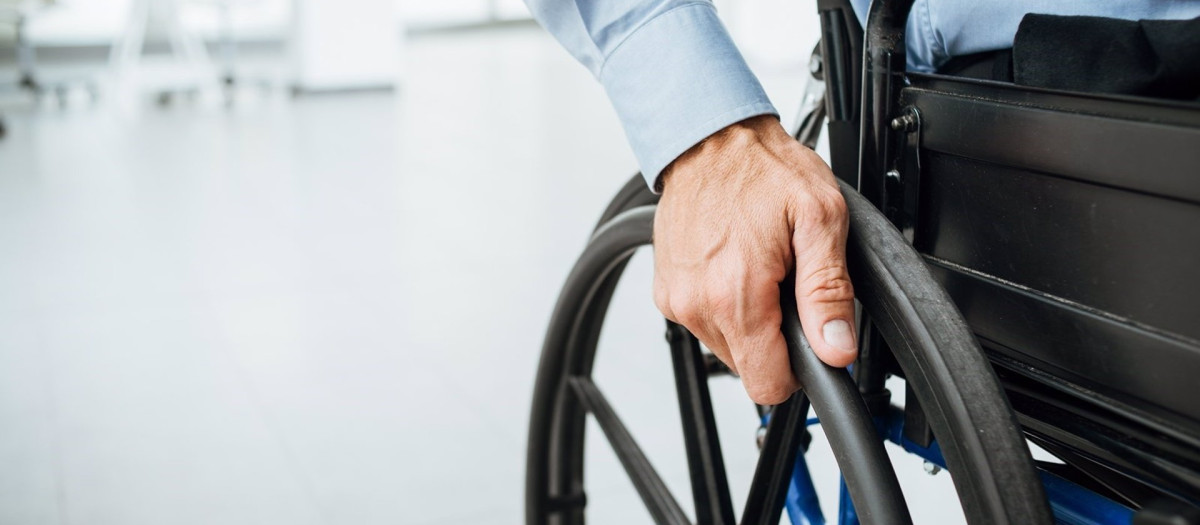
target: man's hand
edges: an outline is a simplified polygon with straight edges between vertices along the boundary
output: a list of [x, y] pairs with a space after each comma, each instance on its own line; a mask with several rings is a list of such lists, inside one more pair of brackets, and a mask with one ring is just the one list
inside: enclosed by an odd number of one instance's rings
[[663, 176], [663, 191], [654, 223], [654, 301], [666, 317], [687, 327], [719, 358], [742, 378], [745, 389], [756, 403], [767, 405], [782, 403], [799, 387], [790, 369], [787, 348], [781, 332], [780, 284], [792, 269], [796, 269], [796, 301], [805, 334], [822, 362], [842, 368], [854, 360], [857, 350], [852, 326], [854, 318], [853, 291], [844, 260], [849, 215], [832, 173], [822, 159], [790, 137], [774, 116], [762, 116], [739, 122], [716, 133], [678, 158]]

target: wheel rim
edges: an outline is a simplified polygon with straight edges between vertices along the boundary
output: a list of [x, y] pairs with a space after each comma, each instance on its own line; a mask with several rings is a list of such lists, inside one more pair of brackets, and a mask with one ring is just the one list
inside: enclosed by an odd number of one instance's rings
[[[912, 267], [896, 274], [883, 262], [906, 258], [905, 264], [925, 269], [910, 245], [879, 241], [879, 236], [903, 239], [860, 195], [844, 188], [851, 215], [850, 255], [856, 290], [881, 297], [864, 297], [863, 305], [872, 317], [879, 316], [884, 337], [897, 348], [897, 359], [913, 382], [918, 399], [942, 417], [932, 418], [935, 435], [951, 437], [952, 446], [942, 445], [950, 468], [968, 473], [953, 476], [969, 520], [980, 523], [1049, 523], [1049, 512], [1023, 442], [993, 375], [990, 385], [943, 384], [922, 375], [926, 370], [935, 379], [964, 369], [988, 364], [964, 324], [951, 322], [951, 336], [938, 338], [908, 294], [915, 294], [920, 303], [943, 318], [949, 301], [939, 289], [929, 290], [930, 276], [913, 275]], [[584, 422], [587, 412], [595, 415], [656, 523], [688, 523], [687, 518], [592, 382], [590, 374], [601, 325], [621, 272], [637, 247], [649, 243], [653, 207], [630, 210], [601, 226], [572, 272], [555, 309], [543, 351], [531, 418], [527, 473], [527, 522], [532, 523], [582, 523], [586, 498], [583, 485]], [[910, 521], [891, 468], [850, 377], [820, 363], [805, 342], [792, 304], [785, 300], [785, 332], [795, 370], [825, 425], [863, 523], [902, 523]], [[707, 397], [689, 409], [682, 400], [700, 394], [699, 348], [670, 330], [677, 391], [681, 400], [694, 499], [698, 523], [734, 523], [720, 450]], [[777, 523], [805, 415], [797, 410], [806, 400], [799, 394], [778, 409], [772, 419], [742, 523]], [[1016, 468], [988, 460], [987, 450], [999, 450], [1002, 458], [1025, 458]], [[989, 411], [980, 418], [980, 403], [953, 399], [955, 392], [978, 393]], [[1005, 496], [997, 479], [1006, 479], [1005, 489], [1016, 487], [1017, 498]], [[913, 319], [926, 323], [923, 329], [900, 325]], [[630, 206], [654, 199], [624, 197]], [[907, 286], [904, 279], [915, 279], [927, 286]], [[920, 344], [944, 345], [932, 353]], [[986, 430], [1003, 436], [978, 436]], [[950, 348], [948, 356], [937, 353]]]

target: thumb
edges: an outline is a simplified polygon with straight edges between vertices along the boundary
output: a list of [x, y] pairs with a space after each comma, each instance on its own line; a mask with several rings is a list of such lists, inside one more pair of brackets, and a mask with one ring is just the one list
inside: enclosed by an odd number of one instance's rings
[[794, 248], [796, 255], [796, 292], [797, 308], [804, 333], [819, 358], [829, 366], [844, 367], [852, 363], [858, 354], [854, 325], [854, 291], [847, 271], [845, 254], [846, 230], [844, 223], [840, 228], [832, 226], [814, 235], [811, 231], [802, 239], [799, 231], [794, 241]]

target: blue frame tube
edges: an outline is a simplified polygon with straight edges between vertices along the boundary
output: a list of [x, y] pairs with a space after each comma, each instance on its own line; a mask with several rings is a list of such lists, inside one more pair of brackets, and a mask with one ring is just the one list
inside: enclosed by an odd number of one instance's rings
[[[825, 525], [825, 520], [805, 456], [806, 451], [802, 450], [796, 456], [792, 472], [792, 476], [784, 502], [789, 521], [794, 525]], [[818, 418], [813, 417], [805, 420], [805, 426], [812, 426], [820, 423]], [[770, 413], [761, 417], [761, 423], [765, 428], [770, 420]]]
[[[1046, 471], [1038, 471], [1057, 523], [1064, 525], [1127, 525], [1133, 522], [1134, 511], [1128, 507], [1091, 490]], [[803, 454], [798, 454], [791, 484], [786, 502], [789, 517], [793, 525], [813, 525], [825, 523], [813, 486], [813, 481]], [[886, 417], [877, 419], [881, 435], [906, 451], [945, 469], [946, 462], [936, 441], [932, 442], [929, 447], [923, 447], [904, 437], [904, 414], [902, 409], [892, 406]], [[858, 519], [843, 480], [840, 484], [838, 521], [839, 525], [857, 525]], [[811, 418], [806, 421], [809, 426], [820, 423], [816, 418]], [[811, 490], [811, 499], [805, 498], [803, 490]], [[821, 521], [814, 521], [814, 516]]]
[[785, 509], [793, 525], [825, 525], [825, 520], [810, 472], [807, 465], [804, 453], [798, 453], [796, 457], [792, 477], [785, 500]]
[[839, 525], [859, 525], [859, 520], [848, 490], [845, 483], [844, 476], [839, 481], [839, 504], [838, 521]]

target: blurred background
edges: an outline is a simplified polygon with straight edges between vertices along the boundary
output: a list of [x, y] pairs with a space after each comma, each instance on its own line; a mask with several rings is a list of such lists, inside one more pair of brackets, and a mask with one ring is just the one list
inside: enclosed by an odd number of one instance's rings
[[[0, 0], [0, 399], [0, 524], [225, 524], [520, 523], [527, 414], [543, 331], [560, 286], [609, 198], [637, 169], [617, 121], [596, 81], [535, 24], [519, 0]], [[649, 253], [638, 254], [616, 298], [597, 362], [598, 381], [675, 492], [687, 491], [687, 474], [667, 348], [650, 297]], [[816, 33], [815, 2], [717, 2], [723, 18], [790, 127], [799, 102]], [[754, 467], [757, 417], [736, 380], [713, 380], [715, 401], [736, 506], [741, 505]], [[594, 523], [650, 522], [611, 452], [597, 439], [589, 451], [588, 483]], [[899, 470], [914, 508], [917, 523], [961, 521], [943, 498], [954, 496], [948, 475], [929, 476], [908, 456]], [[812, 463], [828, 516], [835, 510], [837, 477], [828, 453]]]

